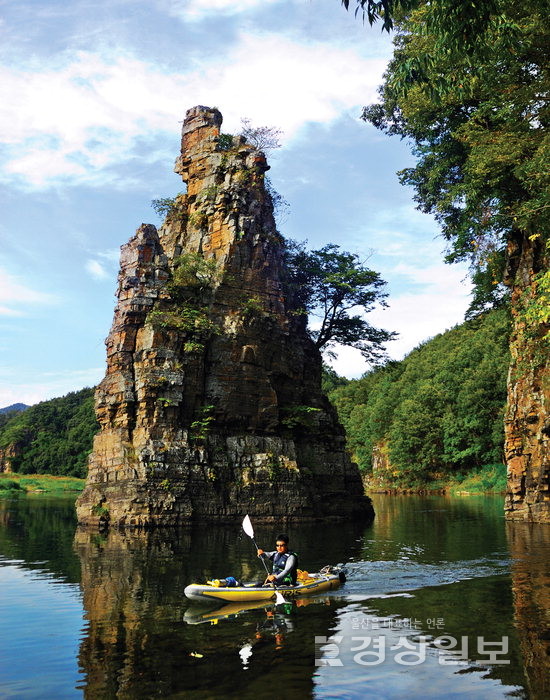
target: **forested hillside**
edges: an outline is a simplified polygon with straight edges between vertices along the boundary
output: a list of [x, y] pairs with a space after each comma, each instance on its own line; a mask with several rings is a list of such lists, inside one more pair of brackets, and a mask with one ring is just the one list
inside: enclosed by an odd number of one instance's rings
[[362, 471], [371, 472], [374, 466], [376, 476], [385, 483], [405, 487], [415, 485], [502, 461], [504, 436], [503, 417], [506, 399], [506, 379], [509, 357], [510, 318], [506, 308], [486, 313], [426, 342], [414, 350], [402, 362], [392, 362], [367, 374], [362, 378], [331, 390], [329, 396], [336, 406], [347, 433], [349, 446]]
[[72, 392], [63, 397], [42, 402], [28, 408], [23, 412], [13, 414], [5, 424], [0, 426], [0, 472], [8, 468], [12, 471], [24, 474], [34, 473], [85, 477], [87, 458], [92, 446], [92, 439], [97, 429], [93, 406], [93, 389], [87, 388], [77, 392]]
[[[398, 487], [409, 487], [439, 479], [451, 474], [464, 473], [486, 465], [502, 462], [503, 442], [503, 416], [506, 399], [506, 378], [509, 356], [510, 317], [507, 309], [499, 309], [481, 315], [420, 345], [401, 362], [392, 362], [367, 374], [359, 380], [347, 381], [329, 369], [325, 372], [323, 387], [336, 407], [347, 432], [348, 444], [363, 473], [371, 473], [374, 465], [377, 482]], [[93, 409], [93, 389], [86, 389], [37, 404], [20, 413], [11, 414], [7, 423], [0, 426], [0, 471], [9, 465], [11, 471], [85, 477], [87, 459], [97, 427]]]

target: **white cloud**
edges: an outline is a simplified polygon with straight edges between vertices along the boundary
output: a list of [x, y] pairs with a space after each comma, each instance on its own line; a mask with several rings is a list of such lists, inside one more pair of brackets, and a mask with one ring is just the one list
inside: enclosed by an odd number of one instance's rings
[[0, 305], [0, 316], [22, 316], [23, 314], [22, 312], [5, 306]]
[[281, 0], [176, 0], [170, 3], [169, 10], [172, 14], [186, 21], [199, 21], [209, 17], [213, 18], [223, 15], [231, 15], [238, 14], [252, 10], [263, 8], [267, 5], [279, 2]]
[[56, 302], [56, 298], [51, 294], [35, 290], [20, 281], [12, 275], [1, 269], [0, 270], [0, 315], [19, 316], [24, 314], [18, 307], [23, 306], [31, 306], [35, 304], [51, 304]]
[[110, 249], [102, 251], [97, 252], [97, 256], [102, 258], [112, 263], [118, 264], [120, 257], [120, 249], [114, 248], [115, 249]]
[[11, 378], [13, 373], [5, 368], [0, 368], [0, 374], [4, 380], [0, 386], [0, 408], [19, 402], [32, 405], [38, 402], [62, 396], [72, 391], [77, 391], [87, 386], [95, 386], [104, 376], [105, 368], [94, 368], [55, 373], [41, 373], [32, 377], [32, 382], [24, 383]]
[[[102, 55], [81, 51], [44, 65], [33, 61], [16, 68], [0, 68], [0, 83], [3, 95], [0, 101], [0, 127], [4, 135], [8, 156], [0, 176], [5, 181], [16, 181], [29, 187], [42, 188], [60, 182], [67, 184], [94, 184], [114, 181], [110, 168], [137, 157], [143, 160], [167, 156], [158, 147], [158, 138], [172, 137], [179, 129], [184, 110], [197, 104], [218, 105], [226, 118], [225, 130], [239, 130], [241, 117], [248, 116], [255, 124], [274, 124], [283, 129], [288, 141], [307, 121], [330, 122], [348, 110], [358, 113], [358, 102], [373, 100], [385, 65], [384, 59], [365, 57], [357, 49], [312, 42], [301, 43], [279, 34], [243, 34], [227, 55], [210, 53], [185, 73], [172, 73], [126, 54]], [[144, 139], [157, 140], [146, 156], [138, 155]]]
[[[461, 266], [451, 266], [442, 264], [419, 268], [405, 264], [397, 265], [395, 272], [418, 284], [418, 290], [394, 296], [390, 295], [388, 308], [378, 308], [368, 314], [369, 323], [377, 327], [399, 332], [399, 337], [386, 345], [390, 358], [400, 360], [421, 343], [449, 329], [462, 322], [470, 300], [471, 283], [465, 279], [465, 269]], [[339, 348], [337, 360], [330, 362], [338, 373], [349, 378], [360, 376], [370, 368], [359, 352], [350, 348]]]
[[105, 269], [102, 264], [95, 260], [87, 260], [85, 267], [86, 270], [94, 279], [101, 280], [111, 276]]

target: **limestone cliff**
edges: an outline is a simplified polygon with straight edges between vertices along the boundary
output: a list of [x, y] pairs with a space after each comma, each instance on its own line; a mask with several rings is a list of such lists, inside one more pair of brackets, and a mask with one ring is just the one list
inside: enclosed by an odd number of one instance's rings
[[274, 224], [272, 200], [263, 182], [268, 165], [263, 154], [241, 138], [220, 137], [221, 114], [215, 109], [196, 107], [187, 112], [182, 131], [182, 149], [175, 168], [187, 185], [187, 192], [176, 199], [159, 231], [153, 226], [144, 224], [122, 249], [117, 306], [107, 344], [107, 372], [96, 393], [96, 414], [101, 427], [90, 459], [87, 485], [77, 504], [79, 523], [130, 526], [172, 525], [199, 518], [230, 519], [247, 513], [261, 519], [373, 516], [369, 499], [364, 496], [358, 471], [345, 452], [344, 432], [320, 387], [321, 357], [307, 334], [304, 317], [294, 311], [291, 295], [285, 285], [284, 243]]
[[505, 509], [507, 519], [550, 523], [550, 355], [546, 335], [550, 330], [547, 324], [530, 321], [526, 310], [536, 294], [536, 277], [540, 272], [548, 269], [549, 261], [539, 240], [525, 238], [510, 242], [508, 280], [512, 290], [513, 330], [511, 340], [511, 351], [512, 359], [508, 379], [508, 398], [505, 422], [505, 451], [508, 470], [508, 479]]

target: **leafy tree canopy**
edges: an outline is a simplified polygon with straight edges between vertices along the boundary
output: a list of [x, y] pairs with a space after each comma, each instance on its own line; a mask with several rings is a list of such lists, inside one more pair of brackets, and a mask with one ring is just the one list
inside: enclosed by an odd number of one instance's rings
[[[426, 19], [426, 31], [437, 34], [448, 50], [460, 52], [478, 50], [480, 45], [479, 39], [488, 28], [506, 26], [505, 18], [499, 12], [500, 0], [485, 0], [481, 2], [472, 2], [472, 0], [436, 0], [430, 4], [430, 12]], [[393, 29], [395, 22], [426, 4], [423, 0], [356, 0], [355, 15], [359, 14], [372, 25], [381, 20], [383, 30], [389, 31]], [[350, 0], [341, 0], [342, 5], [348, 10], [350, 5]]]
[[429, 480], [442, 473], [462, 472], [501, 461], [503, 449], [503, 412], [506, 399], [506, 378], [509, 361], [508, 340], [510, 325], [509, 313], [506, 308], [484, 314], [426, 342], [410, 353], [403, 361], [390, 363], [331, 391], [329, 397], [336, 407], [347, 434], [348, 443], [360, 468], [368, 472], [372, 469], [374, 451], [384, 451], [388, 459], [390, 472], [386, 476], [400, 486]]
[[87, 388], [77, 392], [71, 392], [65, 396], [36, 404], [13, 416], [0, 429], [0, 449], [14, 447], [15, 456], [11, 459], [11, 470], [22, 473], [32, 473], [84, 477], [86, 473], [87, 458], [91, 450], [93, 437], [98, 429], [93, 406], [93, 389]]
[[[389, 134], [396, 134], [410, 141], [418, 160], [416, 166], [400, 172], [401, 183], [414, 186], [416, 200], [420, 209], [435, 216], [449, 245], [447, 261], [468, 259], [473, 266], [477, 291], [474, 306], [477, 311], [502, 299], [505, 294], [500, 282], [512, 283], [515, 270], [514, 259], [526, 239], [534, 243], [534, 272], [544, 257], [544, 244], [549, 234], [547, 211], [550, 206], [548, 163], [550, 144], [548, 133], [549, 110], [547, 97], [550, 85], [548, 68], [550, 45], [546, 4], [539, 0], [515, 3], [510, 0], [500, 0], [489, 3], [471, 3], [473, 12], [488, 13], [482, 33], [478, 34], [478, 44], [469, 50], [449, 42], [448, 32], [436, 22], [446, 6], [462, 7], [462, 2], [408, 3], [407, 12], [398, 13], [394, 55], [380, 90], [381, 103], [365, 108], [363, 118]], [[451, 24], [468, 37], [464, 17], [457, 15]]]
[[298, 309], [319, 320], [318, 328], [310, 328], [310, 334], [319, 349], [330, 351], [337, 343], [358, 349], [369, 362], [376, 364], [386, 357], [382, 344], [396, 337], [395, 333], [376, 328], [363, 317], [377, 305], [384, 306], [387, 295], [383, 290], [386, 284], [378, 273], [365, 266], [356, 254], [340, 250], [339, 245], [329, 244], [318, 250], [307, 251], [303, 245], [290, 241], [287, 245], [287, 268], [289, 272], [289, 285]]

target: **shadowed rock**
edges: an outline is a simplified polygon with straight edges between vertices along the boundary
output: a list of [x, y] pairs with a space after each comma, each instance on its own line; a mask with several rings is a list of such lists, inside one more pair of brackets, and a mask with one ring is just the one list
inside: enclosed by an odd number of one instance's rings
[[107, 340], [107, 372], [96, 393], [96, 412], [101, 429], [95, 439], [86, 488], [76, 504], [80, 524], [148, 527], [181, 523], [194, 519], [233, 519], [247, 512], [257, 519], [373, 517], [370, 499], [364, 496], [359, 472], [346, 453], [344, 433], [333, 409], [321, 391], [321, 357], [307, 333], [305, 317], [297, 312], [289, 287], [285, 282], [284, 241], [275, 228], [272, 199], [264, 186], [265, 156], [241, 137], [220, 139], [221, 114], [215, 109], [196, 107], [187, 112], [182, 131], [182, 149], [175, 168], [187, 185], [187, 192], [175, 199], [160, 230], [144, 223], [122, 251], [114, 322]]

